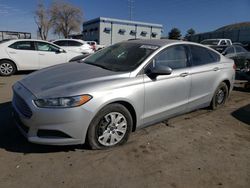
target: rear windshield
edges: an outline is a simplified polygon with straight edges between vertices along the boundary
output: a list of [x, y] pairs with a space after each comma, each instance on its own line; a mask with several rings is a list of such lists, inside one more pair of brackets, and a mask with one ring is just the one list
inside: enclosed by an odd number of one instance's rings
[[205, 40], [201, 42], [201, 44], [208, 45], [217, 45], [219, 42], [219, 40]]
[[10, 41], [12, 39], [3, 39], [5, 40], [1, 40], [0, 43], [0, 44]]
[[120, 71], [125, 72], [131, 71], [138, 67], [145, 59], [157, 49], [158, 49], [158, 46], [152, 45], [141, 44], [128, 42], [122, 42], [124, 43], [119, 43], [106, 48], [98, 52], [97, 52], [83, 61], [88, 64], [90, 64], [104, 68], [110, 70], [120, 72]]

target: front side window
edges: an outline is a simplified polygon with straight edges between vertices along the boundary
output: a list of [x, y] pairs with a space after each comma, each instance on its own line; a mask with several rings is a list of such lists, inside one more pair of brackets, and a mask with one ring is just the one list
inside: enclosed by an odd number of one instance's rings
[[37, 50], [40, 51], [54, 52], [58, 52], [59, 50], [59, 48], [51, 44], [43, 42], [37, 42]]
[[85, 59], [84, 63], [90, 64], [95, 66], [102, 67], [102, 68], [114, 71], [121, 71], [123, 72], [132, 71], [136, 68], [151, 54], [157, 49], [158, 49], [158, 46], [154, 45], [141, 44], [130, 42], [123, 42], [111, 46], [104, 49], [96, 53]]
[[190, 45], [190, 49], [192, 56], [192, 65], [195, 66], [205, 65], [206, 64], [218, 62], [220, 60], [220, 56], [216, 53], [206, 48], [200, 46]]
[[30, 41], [18, 41], [20, 42], [16, 42], [9, 46], [11, 48], [19, 50], [35, 50], [34, 46], [34, 42]]
[[185, 47], [181, 45], [175, 45], [177, 46], [170, 47], [165, 50], [158, 55], [155, 59], [155, 63], [156, 67], [158, 65], [163, 66], [167, 66], [173, 69], [178, 69], [187, 67], [187, 57]]

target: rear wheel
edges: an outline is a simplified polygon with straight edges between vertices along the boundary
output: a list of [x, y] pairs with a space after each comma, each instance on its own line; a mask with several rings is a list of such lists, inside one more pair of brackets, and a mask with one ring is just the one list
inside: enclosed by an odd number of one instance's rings
[[0, 60], [0, 75], [3, 76], [9, 76], [15, 73], [16, 71], [16, 67], [14, 63], [10, 61], [6, 60], [2, 60], [1, 62]]
[[225, 104], [225, 102], [228, 96], [228, 88], [226, 84], [227, 83], [222, 82], [217, 88], [214, 94], [213, 98], [211, 102], [211, 107], [213, 110], [218, 108], [224, 104]]
[[127, 141], [130, 133], [132, 129], [132, 117], [128, 110], [122, 105], [120, 104], [112, 104], [103, 108], [95, 117], [91, 123], [88, 132], [87, 136], [88, 142], [92, 149], [103, 149], [123, 144]]

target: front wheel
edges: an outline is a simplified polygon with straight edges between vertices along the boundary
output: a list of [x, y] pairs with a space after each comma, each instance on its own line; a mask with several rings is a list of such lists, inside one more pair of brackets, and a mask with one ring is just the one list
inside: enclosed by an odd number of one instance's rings
[[132, 117], [129, 111], [123, 105], [119, 104], [110, 104], [102, 109], [94, 118], [91, 123], [87, 134], [88, 143], [92, 149], [103, 149], [120, 145], [124, 144], [128, 139], [130, 133], [132, 129]]
[[225, 104], [225, 102], [228, 96], [228, 88], [226, 84], [227, 83], [222, 82], [217, 88], [214, 94], [213, 98], [211, 102], [211, 105], [210, 105], [212, 109], [213, 110], [218, 108], [224, 104]]

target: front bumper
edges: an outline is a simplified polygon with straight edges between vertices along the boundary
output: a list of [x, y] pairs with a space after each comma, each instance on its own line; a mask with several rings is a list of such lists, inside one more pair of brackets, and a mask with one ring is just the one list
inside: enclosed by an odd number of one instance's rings
[[[12, 101], [12, 105], [14, 110], [13, 115], [16, 123], [21, 132], [30, 142], [39, 144], [54, 145], [63, 145], [84, 144], [86, 135], [88, 127], [94, 115], [93, 112], [86, 110], [83, 106], [72, 108], [55, 109], [43, 108], [37, 108], [33, 102], [35, 96], [19, 83], [16, 83], [13, 88], [15, 94]], [[26, 117], [22, 111], [22, 107], [18, 106], [15, 95], [18, 95], [27, 105], [30, 109], [32, 113], [32, 117]]]

